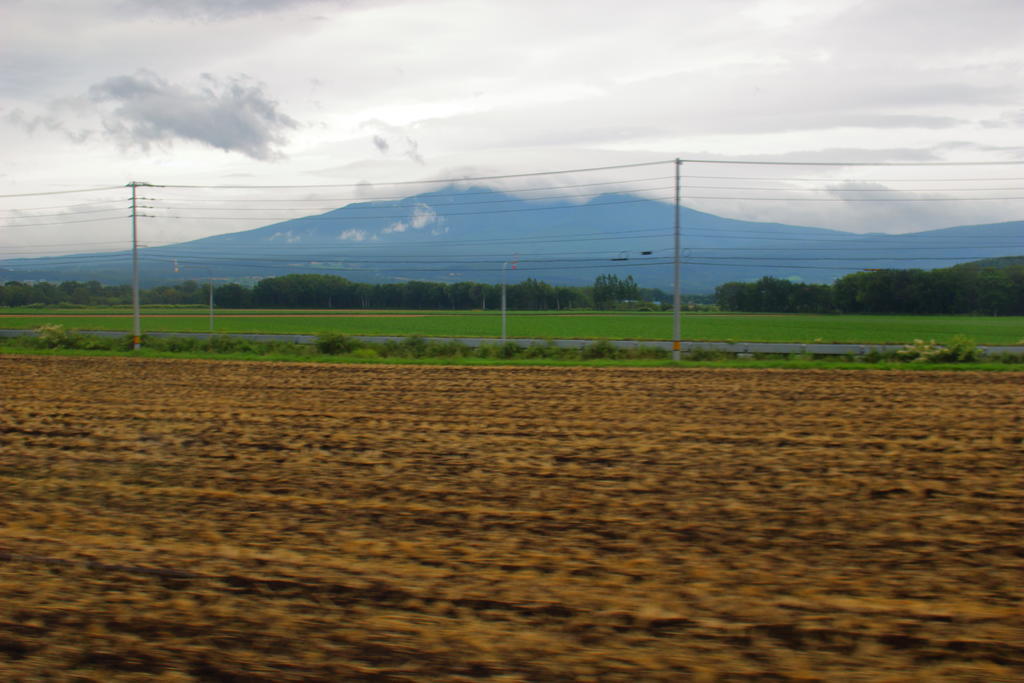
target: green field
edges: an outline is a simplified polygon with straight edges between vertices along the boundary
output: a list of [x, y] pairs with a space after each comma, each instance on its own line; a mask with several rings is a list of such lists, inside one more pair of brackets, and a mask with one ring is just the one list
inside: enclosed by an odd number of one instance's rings
[[[946, 342], [959, 333], [981, 344], [1008, 345], [1024, 344], [1024, 318], [1018, 317], [715, 314], [687, 312], [682, 319], [682, 339], [697, 341], [735, 341], [857, 343], [906, 343], [919, 339]], [[392, 311], [255, 311], [226, 309], [216, 311], [215, 328], [216, 333], [254, 333], [309, 334], [332, 332], [356, 335], [413, 335], [451, 337], [500, 337], [500, 314], [496, 312]], [[508, 335], [514, 338], [550, 338], [671, 340], [672, 313], [597, 313], [509, 312]], [[61, 324], [73, 330], [112, 330], [130, 333], [132, 321], [127, 308], [100, 309], [10, 309], [0, 309], [0, 329], [31, 329], [44, 324]], [[143, 309], [142, 332], [205, 332], [210, 329], [206, 309], [200, 308]]]

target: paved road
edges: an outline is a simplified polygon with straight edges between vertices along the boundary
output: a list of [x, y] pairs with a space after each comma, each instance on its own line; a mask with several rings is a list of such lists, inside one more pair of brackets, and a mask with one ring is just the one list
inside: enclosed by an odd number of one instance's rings
[[[714, 350], [738, 353], [796, 354], [805, 353], [817, 355], [862, 355], [875, 351], [881, 352], [898, 350], [904, 346], [896, 344], [852, 344], [735, 342], [683, 341], [681, 347], [684, 352], [700, 349]], [[255, 341], [280, 341], [308, 344], [316, 342], [316, 335], [264, 334], [237, 334], [232, 336]], [[673, 344], [668, 341], [650, 341], [610, 340], [611, 344], [619, 348], [653, 347], [671, 350]], [[496, 344], [499, 340], [492, 338], [428, 337], [429, 341], [456, 341], [474, 348], [484, 344]], [[978, 347], [984, 353], [1007, 353], [1024, 354], [1024, 346], [1011, 346], [986, 345]], [[567, 339], [549, 340], [554, 345], [566, 348], [578, 348], [591, 344], [594, 340]], [[353, 335], [353, 338], [372, 343], [382, 343], [386, 341], [400, 341], [406, 337], [398, 336], [365, 336]], [[208, 338], [208, 333], [185, 333], [151, 332], [147, 336], [158, 337], [179, 337]], [[508, 341], [524, 346], [550, 343], [545, 339], [514, 338]], [[0, 330], [0, 338], [33, 334], [33, 330]], [[101, 336], [126, 336], [123, 332], [94, 331], [86, 333]]]

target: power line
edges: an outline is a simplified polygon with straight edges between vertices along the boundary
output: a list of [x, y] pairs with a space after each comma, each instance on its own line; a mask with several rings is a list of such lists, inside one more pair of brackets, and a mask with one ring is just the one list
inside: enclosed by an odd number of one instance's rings
[[996, 201], [1023, 200], [1024, 196], [998, 197], [931, 197], [909, 198], [872, 198], [850, 197], [830, 198], [808, 197], [753, 197], [731, 196], [706, 196], [684, 195], [685, 199], [744, 201], [778, 201], [801, 202], [877, 202], [881, 203], [890, 202], [923, 202], [936, 201], [940, 202], [961, 201]]
[[841, 161], [810, 162], [798, 161], [769, 161], [692, 159], [682, 158], [678, 159], [685, 164], [750, 165], [763, 166], [812, 166], [835, 167], [924, 167], [991, 166], [1009, 166], [1024, 165], [1024, 160], [1000, 161], [933, 162], [863, 162]]
[[113, 186], [56, 191], [9, 194], [1, 194], [0, 198], [9, 198], [39, 196], [66, 194], [83, 193], [124, 189], [123, 185]]
[[[597, 193], [587, 193], [557, 197], [547, 197], [538, 199], [526, 200], [515, 197], [500, 199], [480, 201], [458, 202], [442, 206], [423, 204], [435, 212], [452, 207], [456, 207], [497, 204], [518, 203], [525, 201], [550, 201], [588, 197], [599, 197], [609, 195], [608, 191]], [[339, 207], [287, 207], [279, 208], [257, 207], [248, 208], [230, 207], [205, 207], [204, 210], [232, 211], [279, 211], [312, 210], [337, 211]], [[386, 201], [374, 201], [369, 203], [352, 204], [342, 207], [348, 211], [372, 211], [386, 209], [400, 208], [397, 202]], [[140, 208], [152, 208], [159, 209], [166, 208], [174, 210], [191, 207], [164, 206], [162, 202], [169, 201], [160, 198], [156, 198], [157, 205], [145, 205]], [[668, 190], [672, 187], [649, 188], [644, 191]], [[443, 215], [458, 215], [445, 212]], [[586, 207], [585, 203], [576, 207]], [[409, 208], [416, 209], [416, 204]]]
[[[639, 198], [635, 199], [604, 202], [592, 202], [576, 205], [541, 207], [528, 207], [513, 209], [505, 209], [486, 211], [460, 212], [451, 212], [437, 213], [437, 217], [447, 218], [458, 216], [485, 215], [542, 211], [575, 209], [646, 202], [652, 200], [647, 198]], [[305, 216], [294, 220], [300, 220], [304, 222], [315, 221], [331, 221], [354, 220], [388, 219], [405, 220], [412, 218], [408, 213], [399, 215], [387, 215], [344, 217], [332, 216]], [[190, 216], [161, 215], [149, 217], [185, 220], [251, 220], [251, 217], [228, 216]]]
[[674, 159], [657, 161], [594, 167], [497, 175], [468, 177], [470, 176], [428, 180], [348, 183], [340, 184], [292, 185], [192, 185], [154, 184], [155, 187], [204, 189], [305, 189], [339, 187], [361, 187], [451, 183], [467, 182], [483, 180], [491, 180], [589, 172], [646, 167], [674, 163]]
[[7, 218], [0, 218], [0, 220], [10, 221], [11, 220], [23, 220], [41, 218], [64, 217], [71, 217], [86, 214], [106, 213], [115, 212], [123, 212], [125, 207], [113, 207], [115, 208], [95, 209], [86, 209], [66, 212], [28, 215], [17, 215]]
[[44, 210], [63, 209], [82, 210], [87, 207], [106, 206], [125, 201], [122, 199], [110, 199], [101, 201], [87, 202], [77, 202], [73, 204], [69, 204], [29, 207], [5, 208], [0, 208], [0, 211], [11, 212], [41, 211]]
[[800, 188], [794, 187], [748, 187], [705, 185], [685, 185], [689, 189], [708, 189], [754, 191], [787, 192], [863, 192], [867, 193], [874, 192], [969, 192], [992, 191], [1022, 191], [1024, 188], [1018, 186], [1012, 187], [984, 188], [975, 187], [969, 188], [885, 188], [863, 187], [858, 188], [844, 187]]
[[872, 182], [969, 182], [1008, 181], [1024, 181], [1024, 177], [998, 177], [970, 178], [848, 178], [831, 178], [775, 177], [766, 178], [765, 176], [723, 176], [693, 175], [683, 173], [683, 179], [748, 180], [754, 181], [771, 180], [782, 182], [835, 182], [839, 183]]
[[0, 230], [15, 230], [30, 229], [38, 227], [57, 227], [71, 224], [110, 221], [123, 218], [130, 218], [130, 215], [121, 215], [102, 218], [97, 218], [45, 223], [38, 223], [27, 225], [0, 226]]
[[[540, 187], [508, 189], [492, 188], [481, 190], [458, 190], [451, 192], [430, 192], [431, 198], [446, 197], [461, 197], [470, 195], [493, 194], [507, 194], [516, 195], [527, 192], [544, 192], [556, 190], [613, 185], [626, 185], [633, 186], [638, 183], [667, 180], [669, 176], [658, 176], [637, 179], [557, 185]], [[399, 201], [409, 199], [409, 195], [394, 195], [381, 197], [337, 196], [302, 198], [297, 197], [284, 199], [243, 197], [239, 198], [196, 198], [189, 196], [187, 200], [193, 202], [216, 202], [220, 203], [241, 202], [249, 203], [256, 202], [295, 202], [344, 201], [377, 202]], [[152, 200], [163, 200], [174, 201], [178, 199], [173, 197], [140, 197], [139, 201]], [[566, 198], [580, 195], [566, 194]], [[169, 186], [158, 186], [163, 189]]]

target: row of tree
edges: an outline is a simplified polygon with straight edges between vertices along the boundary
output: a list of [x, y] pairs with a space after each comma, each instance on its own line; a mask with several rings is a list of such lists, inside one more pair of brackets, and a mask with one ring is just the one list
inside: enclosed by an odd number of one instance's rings
[[858, 272], [844, 276], [830, 285], [805, 284], [769, 277], [751, 283], [731, 282], [716, 287], [715, 302], [722, 310], [756, 312], [815, 313], [859, 313], [1024, 315], [1024, 265], [1011, 265], [1003, 267], [979, 267], [969, 263], [953, 267], [928, 271], [918, 270], [885, 270]]
[[[467, 282], [447, 283], [416, 281], [382, 284], [357, 283], [335, 275], [293, 274], [261, 280], [251, 288], [234, 283], [215, 286], [213, 293], [216, 306], [230, 308], [445, 309], [497, 309], [501, 307], [502, 285]], [[590, 287], [554, 286], [531, 278], [506, 286], [507, 308], [519, 310], [554, 310], [588, 308], [610, 309], [643, 301], [667, 302], [670, 296], [660, 290], [640, 288], [631, 276], [621, 279], [614, 275], [600, 275]], [[106, 286], [96, 281], [89, 282], [37, 283], [9, 282], [0, 286], [0, 306], [53, 305], [69, 304], [88, 305], [131, 304], [131, 288], [127, 285]], [[209, 284], [190, 280], [140, 291], [140, 301], [148, 305], [203, 305], [209, 301]]]

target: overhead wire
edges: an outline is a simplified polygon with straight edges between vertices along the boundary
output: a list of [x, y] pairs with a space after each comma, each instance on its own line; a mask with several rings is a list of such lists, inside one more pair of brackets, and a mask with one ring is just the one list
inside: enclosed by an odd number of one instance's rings
[[[245, 211], [279, 211], [312, 210], [337, 211], [339, 207], [305, 207], [298, 209], [293, 207], [275, 208], [260, 207], [244, 208], [230, 206], [228, 207], [204, 207], [204, 210]], [[445, 205], [429, 205], [430, 209], [434, 211], [447, 209], [451, 207], [515, 203], [520, 203], [524, 200], [513, 197], [511, 198], [482, 201], [459, 202]], [[377, 211], [383, 209], [391, 209], [400, 208], [399, 203], [388, 201], [384, 207], [385, 202], [379, 202], [351, 204], [343, 208], [346, 210], [359, 211]], [[560, 197], [535, 199], [532, 201], [552, 201], [562, 199], [573, 199], [606, 196], [607, 192], [570, 195]], [[160, 202], [165, 200], [156, 199], [156, 204], [143, 206], [143, 208], [163, 209], [165, 205]], [[644, 191], [652, 191], [657, 190], [666, 191], [674, 188], [670, 187], [651, 188]], [[444, 215], [461, 215], [457, 213], [449, 213], [445, 211]], [[181, 207], [166, 207], [176, 209]], [[412, 208], [417, 208], [414, 204]]]
[[40, 227], [57, 227], [70, 224], [85, 223], [108, 221], [120, 218], [126, 219], [131, 218], [130, 214], [126, 215], [99, 218], [85, 219], [54, 222], [37, 223], [26, 225], [0, 225], [0, 230], [11, 230], [30, 229]]
[[[637, 183], [666, 181], [666, 176], [659, 177], [529, 188], [452, 191], [448, 196], [461, 197], [468, 195], [509, 194], [509, 198], [485, 201], [457, 202], [441, 206], [431, 205], [437, 217], [476, 216], [562, 209], [575, 209], [644, 202], [653, 198], [642, 198], [601, 202], [587, 202], [562, 206], [528, 207], [474, 211], [449, 211], [466, 206], [497, 205], [524, 200], [516, 195], [605, 186], [620, 186], [625, 191], [638, 192]], [[180, 212], [183, 207], [173, 206], [174, 202], [186, 202], [185, 211], [192, 207], [187, 204], [227, 202], [290, 202], [295, 210], [308, 211], [316, 208], [295, 206], [294, 202], [322, 202], [331, 200], [323, 197], [299, 198], [227, 198], [213, 199], [192, 197], [182, 199], [146, 196], [138, 200], [153, 203], [137, 205], [140, 210], [159, 212], [155, 214], [136, 214], [142, 217], [163, 220], [251, 220], [252, 217], [228, 216], [175, 215], [171, 213], [159, 213], [165, 210]], [[733, 185], [688, 185], [684, 183], [684, 190], [721, 190], [725, 191], [792, 193], [824, 192], [856, 194], [906, 192], [991, 192], [1016, 191], [1022, 189], [1006, 187], [925, 188], [827, 187], [823, 188], [771, 187], [744, 187]], [[764, 197], [720, 195], [712, 196], [684, 193], [685, 200], [861, 202], [893, 202], [1006, 201], [1024, 199], [1020, 196], [1002, 197], [803, 197], [784, 196]], [[521, 178], [645, 167], [671, 163], [675, 160], [502, 175], [375, 183], [371, 187], [405, 186], [444, 183], [454, 184], [478, 181]], [[865, 162], [767, 162], [681, 159], [684, 164], [729, 164], [771, 166], [891, 166], [923, 167], [930, 166], [995, 166], [1024, 164], [1020, 162], [923, 162], [901, 163]], [[99, 209], [69, 207], [76, 210], [67, 213], [12, 216], [5, 227], [0, 224], [0, 229], [15, 230], [114, 220], [127, 217], [122, 215], [103, 218], [79, 219], [74, 217], [83, 214], [123, 211], [123, 208]], [[649, 230], [616, 231], [612, 233], [591, 233], [589, 237], [578, 235], [552, 238], [516, 237], [503, 239], [477, 240], [478, 243], [501, 244], [611, 241], [635, 238], [640, 233], [649, 232], [652, 239], [670, 234], [663, 228]], [[176, 185], [138, 184], [148, 188], [220, 190], [225, 189], [286, 189], [359, 188], [366, 187], [365, 183], [297, 185]], [[809, 179], [688, 175], [683, 175], [683, 180], [696, 178], [782, 182], [788, 181], [815, 182], [845, 182], [834, 179]], [[962, 182], [993, 181], [1008, 182], [1019, 178], [966, 178], [922, 179], [892, 178], [884, 182]], [[257, 212], [267, 217], [271, 212], [289, 211], [289, 207], [278, 208], [264, 207], [208, 207], [206, 211]], [[124, 189], [124, 185], [99, 188], [5, 195], [0, 197], [24, 197]], [[693, 247], [690, 251], [788, 251], [782, 247]], [[301, 260], [299, 250], [310, 247], [297, 244], [290, 259], [287, 253], [292, 249], [291, 245], [276, 244], [266, 247], [280, 254], [285, 261]], [[368, 205], [346, 207], [363, 211], [385, 210], [395, 207], [379, 206], [384, 202], [394, 202], [410, 198], [397, 197], [392, 199], [367, 199]], [[348, 218], [349, 223], [368, 220], [411, 220], [408, 212], [400, 215], [365, 215]], [[705, 235], [724, 240], [753, 239], [740, 237], [741, 231], [717, 231], [713, 234], [687, 232], [690, 237]], [[578, 199], [619, 193], [563, 193], [564, 196], [547, 196], [544, 200]], [[766, 235], [750, 231], [759, 241], [809, 241], [805, 238], [788, 238], [779, 234]], [[73, 219], [59, 222], [38, 222], [25, 225], [11, 225], [10, 220], [22, 221], [57, 216], [66, 216]], [[580, 261], [600, 262], [611, 268], [606, 259], [580, 259], [580, 255], [600, 252], [559, 252]], [[381, 249], [384, 245], [355, 245], [343, 240], [338, 249]], [[857, 241], [859, 235], [810, 241], [825, 243]], [[941, 247], [894, 246], [886, 251], [908, 251], [940, 248]], [[340, 220], [335, 216], [302, 216], [301, 221]], [[785, 260], [843, 261], [851, 259], [832, 259], [823, 256], [810, 258], [790, 258]], [[734, 255], [729, 257], [704, 256], [703, 259], [718, 260], [727, 258], [745, 260], [754, 258]], [[439, 246], [449, 247], [473, 242], [445, 240]], [[565, 257], [545, 260], [534, 259], [536, 263], [549, 262], [567, 263]], [[661, 192], [670, 188], [661, 186], [639, 190], [646, 192]], [[979, 248], [1004, 246], [973, 243], [967, 246]], [[642, 262], [635, 260], [615, 267], [639, 266]], [[847, 181], [865, 183], [880, 181], [862, 178]], [[837, 250], [811, 247], [809, 251], [824, 252]], [[253, 257], [233, 260], [252, 264]], [[937, 260], [932, 258], [915, 259], [902, 257], [898, 260]], [[654, 200], [668, 201], [671, 197], [656, 196]], [[367, 263], [387, 263], [380, 260], [365, 259]], [[446, 193], [432, 193], [432, 198], [444, 197]], [[39, 210], [62, 208], [54, 206], [32, 209]], [[401, 246], [411, 246], [416, 242], [403, 242]], [[410, 258], [396, 253], [393, 258]], [[257, 259], [269, 263], [281, 260]], [[643, 262], [643, 266], [658, 265], [651, 262]], [[83, 206], [101, 205], [101, 201]], [[338, 207], [330, 207], [328, 211], [337, 211]], [[431, 241], [420, 243], [434, 245]], [[471, 255], [477, 259], [483, 255]]]
[[[529, 212], [564, 210], [639, 203], [650, 201], [648, 197], [634, 199], [603, 202], [589, 202], [584, 204], [540, 207], [526, 207], [511, 209], [499, 209], [487, 211], [455, 212], [448, 212], [436, 214], [440, 217], [445, 217], [487, 215]], [[238, 216], [194, 216], [160, 215], [150, 217], [184, 220], [240, 220]], [[398, 215], [382, 215], [353, 217], [346, 220], [392, 219], [397, 220], [410, 219], [411, 215], [405, 214]], [[304, 222], [317, 221], [339, 221], [337, 216], [306, 216], [293, 220], [300, 220]]]
[[463, 182], [531, 177], [612, 170], [646, 167], [674, 163], [673, 159], [655, 161], [582, 168], [482, 176], [465, 176], [437, 179], [377, 182], [373, 183], [362, 182], [358, 183], [290, 185], [190, 185], [168, 184], [150, 185], [156, 187], [204, 189], [305, 189], [339, 187], [396, 186], [406, 185], [456, 183]]
[[[637, 183], [671, 180], [671, 176], [664, 175], [655, 177], [588, 183], [580, 183], [528, 188], [491, 188], [484, 190], [459, 190], [451, 192], [438, 191], [429, 193], [432, 198], [442, 197], [460, 197], [469, 195], [492, 194], [508, 194], [515, 195], [526, 192], [537, 192], [612, 185], [626, 185], [633, 186]], [[305, 201], [350, 201], [371, 202], [398, 201], [409, 199], [409, 195], [393, 195], [381, 197], [339, 196], [282, 199], [255, 197], [207, 199], [188, 197], [189, 201], [208, 202], [276, 202]], [[140, 200], [153, 198], [140, 196]], [[576, 195], [566, 194], [568, 198]], [[164, 189], [169, 186], [157, 186]]]
[[121, 185], [111, 186], [54, 191], [48, 191], [24, 193], [4, 194], [0, 194], [0, 198], [13, 198], [68, 194], [96, 192], [114, 190], [122, 190], [127, 186]]

